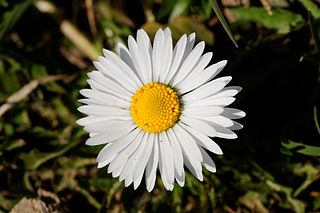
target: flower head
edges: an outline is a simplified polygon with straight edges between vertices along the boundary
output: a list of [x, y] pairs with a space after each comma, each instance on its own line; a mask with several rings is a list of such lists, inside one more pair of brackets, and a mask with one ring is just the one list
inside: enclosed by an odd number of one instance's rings
[[147, 190], [150, 191], [154, 188], [158, 166], [164, 186], [168, 190], [173, 190], [175, 180], [182, 187], [185, 181], [184, 165], [186, 166], [195, 177], [202, 181], [202, 166], [212, 172], [216, 171], [215, 164], [205, 149], [216, 154], [222, 154], [222, 150], [210, 137], [217, 137], [231, 139], [238, 137], [232, 130], [242, 129], [242, 125], [232, 120], [244, 117], [245, 113], [239, 110], [226, 107], [235, 100], [234, 96], [240, 91], [240, 87], [226, 86], [231, 80], [231, 76], [212, 79], [223, 69], [227, 62], [223, 61], [208, 66], [212, 56], [211, 52], [203, 54], [205, 43], [200, 41], [194, 48], [195, 34], [181, 37], [173, 49], [171, 30], [167, 27], [165, 30], [159, 29], [155, 36], [153, 46], [144, 30], [138, 30], [136, 42], [130, 35], [128, 39], [128, 48], [119, 42], [117, 49], [118, 55], [108, 50], [103, 50], [105, 57], [100, 57], [94, 64], [98, 71], [88, 72], [90, 89], [83, 89], [79, 92], [87, 98], [78, 101], [87, 105], [79, 107], [79, 111], [89, 116], [79, 119], [77, 123], [83, 126], [90, 136], [86, 143], [88, 145], [97, 145], [106, 144], [97, 157], [98, 167], [100, 168], [108, 165], [108, 173], [112, 173], [113, 177], [119, 177], [120, 181], [125, 180], [125, 187], [133, 183], [135, 189], [139, 186], [144, 174]]

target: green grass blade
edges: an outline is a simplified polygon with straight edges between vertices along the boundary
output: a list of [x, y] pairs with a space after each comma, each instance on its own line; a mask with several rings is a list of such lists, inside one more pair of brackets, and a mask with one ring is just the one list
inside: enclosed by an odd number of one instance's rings
[[229, 37], [238, 49], [238, 46], [231, 31], [231, 30], [224, 17], [221, 10], [220, 9], [218, 4], [216, 0], [209, 0], [209, 2], [211, 6], [216, 14], [223, 27], [227, 33]]
[[77, 145], [80, 142], [76, 141], [75, 141], [70, 143], [60, 150], [56, 152], [46, 153], [35, 152], [23, 153], [20, 155], [20, 159], [24, 161], [26, 168], [30, 170], [35, 170], [42, 164], [65, 153], [66, 152], [70, 149]]
[[310, 28], [312, 36], [312, 37], [314, 40], [316, 48], [318, 53], [320, 53], [320, 40], [317, 32], [319, 31], [319, 28], [318, 28], [314, 19], [311, 14], [313, 13], [309, 10], [308, 12], [308, 16]]
[[180, 16], [190, 7], [191, 1], [192, 0], [179, 0], [175, 5], [170, 15], [169, 19], [169, 23], [172, 23], [174, 19], [178, 17], [179, 16]]
[[[317, 109], [315, 105], [314, 107], [314, 121], [318, 132], [320, 135], [320, 128], [317, 116]], [[319, 52], [319, 49], [318, 50]]]
[[303, 154], [307, 155], [320, 156], [320, 148], [319, 146], [315, 146], [307, 145], [295, 142], [289, 140], [287, 141], [281, 142], [282, 145], [285, 149], [297, 152]]
[[3, 27], [0, 31], [0, 41], [2, 40], [4, 35], [12, 29], [15, 24], [26, 10], [31, 4], [34, 1], [32, 0], [29, 0], [25, 1], [15, 5], [13, 9], [10, 13], [9, 17], [5, 22]]
[[316, 19], [320, 18], [320, 10], [317, 5], [310, 0], [298, 0], [298, 2], [300, 2], [305, 8], [306, 9], [311, 12], [311, 15]]

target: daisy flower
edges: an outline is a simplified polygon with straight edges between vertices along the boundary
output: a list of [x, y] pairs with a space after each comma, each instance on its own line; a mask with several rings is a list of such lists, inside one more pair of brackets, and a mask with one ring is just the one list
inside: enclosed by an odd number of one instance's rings
[[180, 38], [174, 48], [170, 28], [159, 29], [156, 34], [152, 45], [148, 36], [144, 30], [138, 30], [136, 40], [130, 35], [128, 39], [128, 48], [119, 42], [117, 48], [118, 55], [109, 50], [103, 49], [104, 57], [100, 56], [94, 64], [97, 70], [88, 73], [90, 89], [83, 89], [79, 92], [86, 98], [79, 101], [85, 105], [78, 108], [79, 111], [89, 116], [76, 120], [78, 124], [83, 126], [90, 136], [86, 144], [92, 146], [106, 144], [97, 157], [98, 169], [108, 165], [108, 173], [122, 181], [128, 186], [133, 183], [135, 189], [139, 186], [144, 174], [146, 187], [149, 192], [154, 188], [158, 167], [164, 185], [167, 190], [173, 190], [175, 181], [182, 187], [185, 182], [185, 176], [184, 165], [198, 180], [203, 181], [202, 166], [212, 172], [216, 172], [216, 166], [206, 150], [221, 155], [223, 150], [210, 138], [215, 137], [230, 139], [238, 138], [232, 130], [242, 129], [242, 125], [232, 120], [244, 117], [245, 113], [241, 110], [226, 107], [235, 100], [234, 96], [240, 91], [241, 87], [231, 86], [225, 87], [231, 80], [230, 76], [213, 79], [227, 64], [225, 60], [208, 66], [212, 56], [211, 52], [203, 54], [205, 45], [203, 41], [194, 46], [195, 40], [195, 33]]

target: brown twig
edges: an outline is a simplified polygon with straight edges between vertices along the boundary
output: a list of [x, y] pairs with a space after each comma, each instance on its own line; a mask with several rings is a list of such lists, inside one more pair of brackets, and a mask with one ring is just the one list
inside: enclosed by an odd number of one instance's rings
[[70, 21], [66, 20], [63, 20], [60, 25], [60, 29], [63, 34], [77, 47], [81, 50], [80, 51], [84, 53], [89, 59], [93, 60], [97, 60], [99, 54], [95, 48], [83, 34], [79, 31], [77, 27], [73, 25]]
[[146, 19], [147, 22], [154, 22], [155, 21], [155, 17], [151, 10], [144, 6], [144, 8], [143, 6], [144, 12]]
[[94, 46], [78, 28], [68, 20], [62, 20], [61, 22], [61, 18], [55, 5], [48, 1], [44, 0], [37, 0], [36, 2], [35, 0], [35, 5], [39, 10], [40, 12], [52, 14], [51, 15], [56, 18], [60, 25], [60, 30], [83, 54], [91, 60], [97, 60], [97, 59], [100, 54]]
[[8, 98], [4, 104], [0, 107], [0, 118], [4, 114], [17, 103], [24, 99], [26, 97], [41, 84], [42, 85], [51, 82], [64, 79], [65, 80], [69, 80], [67, 79], [74, 76], [66, 75], [51, 75], [53, 76], [48, 76], [37, 79], [31, 81], [16, 92]]
[[92, 33], [93, 37], [96, 37], [97, 33], [97, 29], [96, 27], [94, 13], [93, 8], [93, 4], [92, 0], [85, 0], [85, 2], [87, 14], [88, 21], [91, 33]]
[[71, 48], [67, 49], [66, 47], [60, 47], [59, 50], [60, 52], [70, 63], [75, 65], [82, 70], [86, 69], [90, 66], [89, 65], [84, 59], [82, 52], [81, 52], [76, 48]]
[[260, 0], [261, 3], [271, 17], [272, 14], [271, 7], [269, 0]]

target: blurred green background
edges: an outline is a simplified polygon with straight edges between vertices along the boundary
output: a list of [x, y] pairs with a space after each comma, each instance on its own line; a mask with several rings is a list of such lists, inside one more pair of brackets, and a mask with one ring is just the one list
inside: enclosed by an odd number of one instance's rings
[[[320, 0], [222, 0], [218, 2], [238, 44], [238, 48], [232, 43], [207, 0], [46, 0], [0, 0], [0, 212], [8, 212], [16, 205], [14, 212], [26, 212], [33, 201], [42, 207], [34, 212], [228, 212], [320, 212], [320, 130], [318, 122], [320, 112], [319, 98]], [[245, 128], [237, 132], [238, 136], [236, 140], [215, 139], [225, 153], [221, 156], [211, 155], [217, 166], [217, 173], [212, 174], [204, 169], [204, 182], [199, 182], [190, 173], [186, 173], [186, 185], [181, 189], [177, 184], [172, 192], [166, 192], [159, 176], [154, 190], [148, 194], [143, 183], [135, 192], [132, 186], [126, 188], [103, 169], [97, 169], [95, 159], [101, 147], [88, 147], [84, 143], [88, 136], [74, 121], [83, 116], [78, 110], [79, 89], [88, 87], [86, 73], [94, 69], [91, 62], [102, 52], [102, 48], [114, 50], [116, 42], [126, 42], [128, 35], [135, 35], [137, 29], [144, 28], [152, 39], [157, 28], [170, 26], [175, 41], [184, 33], [196, 32], [198, 41], [206, 41], [206, 51], [214, 52], [213, 63], [226, 58], [229, 62], [220, 76], [233, 75], [231, 84], [244, 87], [232, 107], [244, 110], [248, 115], [240, 121]]]

